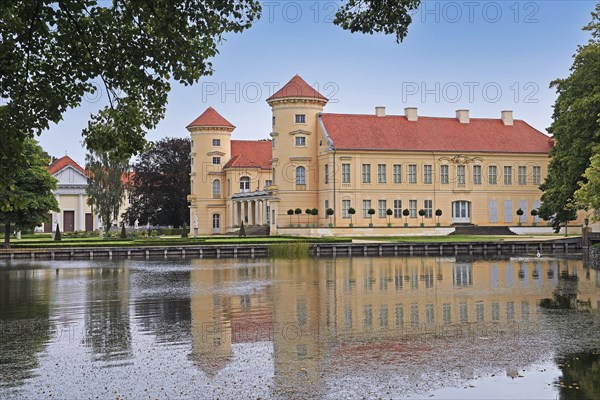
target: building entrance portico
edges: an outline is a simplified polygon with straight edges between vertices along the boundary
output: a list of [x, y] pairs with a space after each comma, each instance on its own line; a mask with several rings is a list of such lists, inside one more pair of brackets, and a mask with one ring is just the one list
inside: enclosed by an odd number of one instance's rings
[[269, 204], [271, 197], [265, 189], [261, 191], [237, 193], [232, 196], [232, 203], [233, 215], [232, 226], [235, 227], [240, 226], [243, 220], [244, 225], [269, 225], [269, 213], [270, 209]]

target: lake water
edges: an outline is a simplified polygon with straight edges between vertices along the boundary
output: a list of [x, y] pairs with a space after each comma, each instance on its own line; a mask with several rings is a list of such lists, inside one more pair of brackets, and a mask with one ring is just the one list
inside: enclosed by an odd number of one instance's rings
[[211, 260], [18, 262], [0, 264], [0, 398], [120, 399], [157, 398], [243, 399], [442, 398], [477, 398], [600, 399], [600, 274], [577, 260], [546, 258], [512, 258], [492, 260], [475, 260], [444, 257], [397, 257], [282, 260]]

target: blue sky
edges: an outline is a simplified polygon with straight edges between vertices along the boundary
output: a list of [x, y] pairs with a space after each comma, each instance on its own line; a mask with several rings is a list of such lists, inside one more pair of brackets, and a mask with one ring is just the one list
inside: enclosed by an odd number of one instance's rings
[[[263, 1], [263, 17], [250, 29], [240, 34], [228, 34], [220, 47], [220, 53], [212, 60], [215, 72], [191, 87], [173, 85], [165, 118], [147, 137], [150, 141], [166, 137], [187, 137], [185, 126], [211, 105], [237, 127], [232, 137], [239, 139], [268, 139], [271, 119], [270, 109], [265, 100], [297, 73], [329, 99], [325, 112], [371, 114], [376, 106], [386, 106], [386, 114], [402, 114], [405, 107], [418, 107], [419, 115], [451, 117], [456, 109], [469, 108], [472, 117], [499, 118], [501, 110], [513, 109], [515, 118], [525, 120], [543, 133], [550, 124], [556, 92], [548, 87], [551, 80], [568, 76], [576, 46], [587, 42], [589, 34], [581, 30], [590, 20], [595, 1], [425, 1], [415, 13], [406, 39], [398, 45], [393, 36], [352, 34], [332, 24], [330, 17], [338, 1]], [[51, 154], [58, 157], [67, 154], [83, 165], [85, 157], [81, 134], [91, 113], [104, 105], [105, 96], [100, 92], [92, 98], [86, 98], [80, 107], [65, 113], [64, 120], [40, 136], [41, 145]]]

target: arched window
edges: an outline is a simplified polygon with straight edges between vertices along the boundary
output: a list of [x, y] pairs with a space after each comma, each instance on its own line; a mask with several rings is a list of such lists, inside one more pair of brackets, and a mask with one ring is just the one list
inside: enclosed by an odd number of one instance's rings
[[301, 166], [300, 166], [296, 168], [296, 184], [303, 185], [305, 184], [306, 176], [306, 172], [305, 167]]
[[249, 192], [250, 190], [250, 177], [246, 176], [244, 176], [240, 178], [240, 192]]
[[212, 182], [212, 186], [213, 198], [220, 198], [221, 194], [221, 187], [220, 180], [217, 179]]

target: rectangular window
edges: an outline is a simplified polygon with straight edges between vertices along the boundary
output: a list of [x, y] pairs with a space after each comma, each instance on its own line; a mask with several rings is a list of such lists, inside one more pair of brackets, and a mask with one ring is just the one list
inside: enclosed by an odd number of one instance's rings
[[381, 305], [380, 306], [379, 316], [380, 321], [379, 323], [382, 328], [388, 327], [388, 309], [387, 304], [383, 304]]
[[448, 184], [449, 182], [449, 166], [447, 165], [441, 165], [440, 168], [440, 180], [441, 184]]
[[370, 304], [364, 306], [364, 326], [367, 327], [371, 327], [373, 318], [372, 317], [372, 305]]
[[527, 166], [519, 166], [518, 169], [518, 175], [519, 185], [526, 185]]
[[513, 218], [512, 213], [513, 215], [512, 206], [512, 200], [505, 200], [504, 203], [504, 222], [507, 223], [511, 223]]
[[371, 208], [371, 200], [363, 200], [363, 218], [369, 218], [368, 210]]
[[342, 218], [349, 218], [350, 216], [348, 212], [348, 210], [350, 207], [351, 201], [349, 200], [342, 200]]
[[412, 303], [410, 307], [410, 315], [411, 323], [413, 326], [417, 326], [419, 323], [419, 311], [418, 304], [416, 303]]
[[500, 307], [498, 302], [493, 302], [491, 306], [492, 306], [492, 321], [499, 321], [500, 319]]
[[306, 122], [305, 115], [306, 114], [295, 114], [295, 123], [299, 124], [300, 123], [304, 124]]
[[267, 187], [272, 186], [272, 180], [265, 180], [265, 187]]
[[393, 182], [396, 184], [402, 183], [402, 171], [401, 164], [394, 164], [393, 167]]
[[443, 323], [446, 325], [451, 323], [451, 305], [450, 303], [446, 303], [444, 304], [443, 305]]
[[402, 327], [404, 318], [403, 305], [401, 304], [396, 304], [395, 307], [395, 323], [396, 327]]
[[473, 183], [478, 185], [482, 183], [482, 170], [480, 165], [474, 165], [473, 168]]
[[212, 139], [212, 146], [216, 146], [217, 147], [221, 145], [221, 140], [219, 139]]
[[298, 147], [305, 147], [306, 145], [306, 137], [301, 136], [297, 136], [296, 138], [295, 136], [295, 145]]
[[429, 325], [431, 325], [435, 323], [435, 317], [434, 308], [433, 304], [426, 304], [425, 309], [426, 323]]
[[432, 200], [424, 200], [424, 204], [425, 218], [432, 218]]
[[476, 321], [479, 322], [483, 322], [484, 320], [484, 305], [482, 301], [478, 301], [475, 305]]
[[458, 165], [457, 168], [457, 181], [458, 185], [465, 185], [465, 166], [463, 165]]
[[492, 223], [497, 223], [498, 221], [498, 207], [497, 200], [490, 200], [489, 203], [489, 222]]
[[423, 183], [426, 184], [432, 184], [432, 165], [424, 165], [423, 170]]
[[512, 183], [512, 167], [510, 166], [504, 166], [504, 184], [507, 185], [511, 185]]
[[272, 125], [274, 126], [276, 122], [276, 117], [274, 116], [272, 116]]
[[386, 183], [386, 165], [384, 164], [378, 164], [378, 183]]
[[462, 302], [460, 303], [459, 304], [459, 319], [461, 323], [468, 322], [468, 305], [466, 302]]
[[413, 164], [410, 164], [408, 167], [408, 183], [411, 184], [416, 184], [417, 182], [417, 166]]
[[327, 184], [329, 183], [329, 164], [325, 164], [324, 169], [324, 183]]
[[385, 218], [386, 216], [387, 205], [386, 200], [378, 200], [378, 217], [381, 218]]
[[488, 169], [488, 181], [490, 185], [494, 185], [497, 184], [497, 167], [495, 166], [489, 166]]
[[350, 183], [350, 164], [348, 163], [343, 163], [342, 166], [342, 183]]
[[220, 165], [221, 163], [221, 158], [219, 157], [213, 157], [212, 160], [212, 164], [215, 165]]
[[417, 218], [417, 200], [409, 200], [409, 204], [410, 218]]
[[506, 310], [507, 320], [509, 320], [510, 321], [515, 319], [515, 313], [514, 302], [507, 302], [506, 305]]
[[275, 148], [276, 146], [276, 139], [272, 139], [272, 148]]
[[539, 166], [534, 166], [533, 169], [533, 184], [536, 185], [540, 185], [541, 183], [541, 167]]
[[402, 201], [400, 200], [394, 200], [394, 218], [402, 218]]
[[371, 183], [371, 165], [369, 164], [362, 164], [362, 183]]
[[328, 208], [329, 210], [329, 200], [325, 200], [324, 203], [324, 207], [325, 213]]
[[230, 179], [227, 179], [227, 196], [230, 196], [231, 194], [231, 184]]

